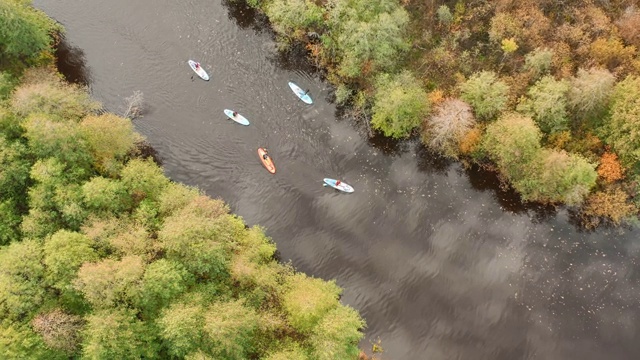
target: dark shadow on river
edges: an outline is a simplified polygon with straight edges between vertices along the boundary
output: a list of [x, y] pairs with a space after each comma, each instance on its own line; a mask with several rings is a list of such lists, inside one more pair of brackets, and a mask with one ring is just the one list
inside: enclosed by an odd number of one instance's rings
[[[210, 195], [224, 199], [250, 225], [262, 225], [277, 244], [282, 261], [290, 260], [299, 270], [327, 279], [335, 278], [344, 289], [343, 301], [359, 310], [368, 322], [366, 346], [380, 337], [387, 359], [591, 360], [640, 358], [640, 279], [638, 229], [604, 229], [584, 233], [570, 223], [568, 210], [521, 203], [515, 193], [500, 188], [495, 175], [438, 157], [414, 141], [396, 142], [381, 138], [368, 139], [354, 122], [336, 118], [336, 107], [327, 101], [333, 90], [301, 57], [278, 54], [273, 35], [251, 9], [231, 2], [192, 0], [87, 1], [35, 0], [35, 4], [63, 24], [68, 29], [60, 61], [62, 69], [73, 82], [89, 82], [93, 95], [113, 112], [136, 90], [142, 91], [150, 111], [134, 123], [163, 159], [164, 170], [173, 180], [200, 187]], [[323, 177], [341, 178], [357, 190], [348, 196], [322, 187]], [[299, 102], [286, 84], [289, 80], [309, 89], [315, 101], [311, 107]], [[279, 171], [272, 176], [261, 165], [256, 154], [257, 147], [268, 147]], [[201, 62], [212, 78], [209, 82], [194, 80], [186, 61], [191, 58]], [[222, 109], [236, 109], [252, 122], [247, 128], [225, 119]]]

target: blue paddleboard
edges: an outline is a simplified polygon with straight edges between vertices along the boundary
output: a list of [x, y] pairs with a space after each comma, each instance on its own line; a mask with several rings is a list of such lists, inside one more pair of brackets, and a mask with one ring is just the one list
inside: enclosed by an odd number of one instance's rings
[[294, 83], [292, 82], [288, 82], [288, 84], [291, 89], [301, 100], [307, 104], [312, 104], [313, 102], [311, 98], [304, 90]]

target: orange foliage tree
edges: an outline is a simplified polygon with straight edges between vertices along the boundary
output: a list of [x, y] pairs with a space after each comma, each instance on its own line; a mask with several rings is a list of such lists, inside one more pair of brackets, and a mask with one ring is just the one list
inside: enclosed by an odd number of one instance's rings
[[603, 179], [607, 183], [612, 183], [623, 178], [624, 176], [624, 170], [619, 161], [618, 160], [618, 156], [614, 153], [606, 152], [601, 156], [597, 170], [599, 177]]

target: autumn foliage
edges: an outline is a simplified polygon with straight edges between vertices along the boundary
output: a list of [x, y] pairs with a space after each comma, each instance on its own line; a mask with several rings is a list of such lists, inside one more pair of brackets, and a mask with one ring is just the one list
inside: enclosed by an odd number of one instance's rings
[[599, 165], [597, 170], [599, 177], [605, 181], [605, 183], [611, 183], [620, 180], [624, 177], [624, 170], [620, 163], [616, 154], [610, 152], [606, 152], [601, 156]]

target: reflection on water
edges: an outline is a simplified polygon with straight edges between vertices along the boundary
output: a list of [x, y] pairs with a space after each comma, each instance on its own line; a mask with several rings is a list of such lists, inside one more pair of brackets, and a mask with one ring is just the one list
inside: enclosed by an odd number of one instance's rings
[[90, 84], [90, 73], [85, 61], [85, 56], [83, 50], [70, 44], [64, 36], [62, 36], [57, 46], [56, 51], [57, 60], [56, 65], [60, 72], [65, 76], [66, 80], [72, 83], [87, 86]]
[[[309, 64], [298, 47], [283, 54], [277, 52], [274, 37], [257, 14], [236, 2], [145, 0], [78, 1], [66, 0], [35, 0], [36, 4], [65, 25], [68, 36], [59, 52], [62, 72], [79, 83], [89, 82], [94, 95], [110, 109], [116, 109], [136, 90], [143, 91], [149, 112], [134, 123], [163, 158], [165, 170], [172, 179], [204, 189], [211, 196], [223, 198], [250, 225], [261, 224], [277, 244], [281, 259], [312, 275], [335, 280], [345, 289], [343, 301], [359, 310], [367, 320], [367, 337], [361, 345], [369, 348], [369, 341], [380, 338], [388, 359], [470, 359], [476, 360], [551, 359], [636, 359], [640, 357], [640, 277], [638, 229], [601, 229], [586, 233], [572, 225], [572, 215], [567, 209], [521, 203], [514, 191], [500, 187], [495, 174], [433, 155], [415, 140], [396, 141], [378, 136], [369, 139], [362, 124], [347, 117], [336, 119], [336, 107], [327, 101], [333, 90]], [[199, 58], [212, 77], [211, 82], [191, 81], [192, 72], [185, 63], [187, 58]], [[341, 178], [357, 190], [351, 195], [341, 194], [321, 186], [323, 177]], [[255, 153], [258, 146], [268, 147], [279, 169], [274, 176], [265, 171]], [[289, 80], [310, 89], [315, 102], [311, 107], [301, 103], [286, 85]], [[236, 108], [252, 122], [245, 128], [225, 119], [222, 109]]]

